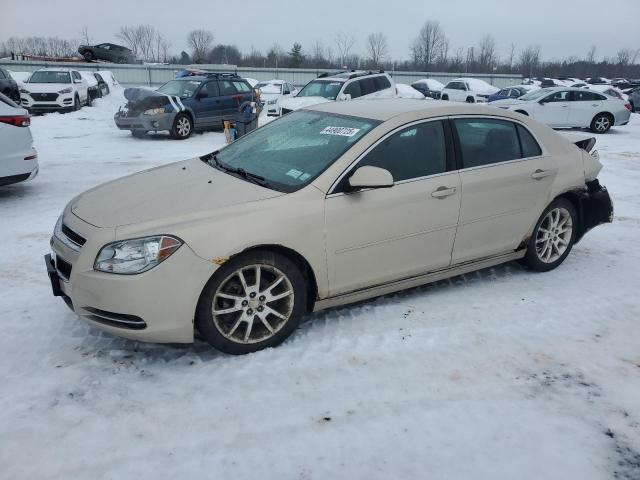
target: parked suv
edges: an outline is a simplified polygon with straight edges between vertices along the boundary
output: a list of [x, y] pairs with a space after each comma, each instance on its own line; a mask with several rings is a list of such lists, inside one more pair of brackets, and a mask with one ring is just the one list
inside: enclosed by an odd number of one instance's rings
[[236, 120], [242, 105], [253, 100], [253, 90], [246, 80], [234, 74], [211, 73], [180, 78], [168, 82], [156, 90], [140, 88], [128, 88], [123, 92], [128, 103], [120, 108], [113, 118], [119, 129], [131, 131], [134, 136], [142, 136], [151, 131], [169, 131], [173, 139], [187, 139], [194, 130], [204, 130], [221, 127], [224, 120]]
[[18, 85], [11, 75], [6, 69], [0, 68], [0, 92], [15, 102], [20, 103], [20, 94]]
[[471, 103], [482, 102], [487, 102], [490, 95], [500, 90], [482, 80], [471, 78], [458, 78], [449, 82], [441, 92], [441, 99], [446, 100]]
[[394, 81], [388, 74], [382, 71], [377, 72], [351, 71], [329, 75], [323, 74], [310, 82], [293, 98], [281, 102], [281, 115], [285, 114], [295, 110], [317, 104], [333, 101], [340, 101], [358, 99], [389, 98], [394, 98], [397, 94]]
[[115, 63], [135, 63], [135, 58], [132, 51], [124, 46], [108, 43], [104, 43], [94, 46], [82, 45], [78, 48], [78, 52], [88, 61], [99, 60], [107, 61]]
[[58, 68], [54, 69], [41, 69], [34, 72], [20, 89], [22, 106], [30, 111], [65, 111], [78, 110], [83, 105], [91, 105], [91, 99], [88, 93], [88, 83], [77, 70]]

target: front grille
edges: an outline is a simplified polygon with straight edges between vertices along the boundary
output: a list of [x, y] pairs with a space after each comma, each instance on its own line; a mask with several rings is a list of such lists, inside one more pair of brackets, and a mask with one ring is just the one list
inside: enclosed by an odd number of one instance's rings
[[142, 318], [133, 315], [110, 312], [90, 307], [84, 307], [84, 309], [91, 314], [87, 315], [82, 315], [89, 319], [96, 322], [111, 326], [128, 329], [139, 330], [146, 328], [146, 324]]
[[64, 279], [69, 280], [71, 273], [72, 269], [72, 265], [63, 259], [56, 255], [55, 261], [55, 265], [56, 269]]
[[63, 223], [61, 229], [62, 227], [62, 233], [73, 242], [79, 246], [83, 246], [86, 242], [86, 239], [80, 235], [73, 231], [66, 225]]
[[46, 101], [51, 102], [56, 101], [58, 97], [58, 93], [30, 93], [30, 95], [34, 100], [39, 101]]

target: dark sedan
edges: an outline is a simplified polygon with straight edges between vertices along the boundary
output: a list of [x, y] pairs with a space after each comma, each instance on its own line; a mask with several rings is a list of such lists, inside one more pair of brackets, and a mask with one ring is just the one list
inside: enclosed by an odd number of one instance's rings
[[116, 63], [135, 63], [135, 58], [132, 51], [124, 46], [108, 43], [93, 45], [95, 46], [82, 45], [78, 48], [78, 52], [83, 56], [85, 60], [90, 61], [101, 60]]
[[518, 86], [508, 87], [504, 88], [493, 94], [488, 97], [488, 102], [492, 102], [497, 100], [510, 99], [518, 98], [527, 93], [527, 91], [525, 88]]

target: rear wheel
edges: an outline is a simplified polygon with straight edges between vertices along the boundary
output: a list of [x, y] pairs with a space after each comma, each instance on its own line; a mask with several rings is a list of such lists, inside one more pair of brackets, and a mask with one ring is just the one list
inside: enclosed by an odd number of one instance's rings
[[231, 354], [244, 354], [279, 345], [295, 330], [306, 308], [307, 290], [304, 277], [295, 263], [283, 255], [269, 251], [256, 251], [240, 255], [224, 264], [214, 275], [204, 288], [196, 310], [196, 324], [200, 333], [216, 349]]
[[448, 95], [447, 94], [443, 94], [441, 97], [442, 100], [444, 101], [448, 101], [449, 99]]
[[578, 226], [578, 220], [575, 208], [571, 202], [564, 198], [560, 198], [553, 201], [542, 214], [535, 227], [527, 247], [527, 253], [524, 259], [525, 264], [535, 271], [548, 271], [554, 269], [562, 263], [571, 250], [575, 240]]
[[190, 116], [184, 113], [180, 113], [175, 117], [173, 125], [170, 131], [171, 137], [175, 139], [183, 140], [187, 138], [191, 135], [193, 128], [192, 122]]
[[610, 114], [606, 113], [602, 113], [595, 116], [591, 123], [590, 128], [594, 133], [604, 134], [610, 129], [613, 123], [613, 119]]
[[88, 51], [84, 53], [83, 56], [86, 61], [90, 61], [94, 60], [95, 57], [91, 51]]

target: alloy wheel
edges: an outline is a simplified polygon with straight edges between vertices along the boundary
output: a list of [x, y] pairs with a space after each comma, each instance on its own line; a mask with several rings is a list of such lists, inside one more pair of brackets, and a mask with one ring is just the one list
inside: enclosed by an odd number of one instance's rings
[[602, 116], [595, 120], [595, 128], [598, 132], [602, 132], [606, 131], [609, 127], [610, 126], [610, 122], [609, 118], [605, 116]]
[[540, 261], [548, 264], [557, 261], [565, 252], [569, 246], [573, 231], [573, 224], [570, 212], [566, 208], [559, 207], [551, 210], [547, 213], [537, 229], [535, 246], [537, 255]]
[[213, 297], [212, 311], [214, 324], [217, 330], [225, 337], [234, 342], [242, 344], [249, 344], [261, 342], [272, 337], [285, 326], [293, 311], [294, 303], [294, 292], [292, 284], [285, 274], [273, 265], [256, 264], [242, 267], [234, 271], [221, 282]]
[[179, 119], [178, 118], [177, 127], [177, 131], [179, 135], [179, 136], [184, 137], [188, 136], [190, 132], [191, 128], [191, 124], [188, 118], [184, 117], [183, 117]]

